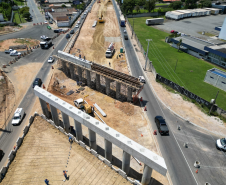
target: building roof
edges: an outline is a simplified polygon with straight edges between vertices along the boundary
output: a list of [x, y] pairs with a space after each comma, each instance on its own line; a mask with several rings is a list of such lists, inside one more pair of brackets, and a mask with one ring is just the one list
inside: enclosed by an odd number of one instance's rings
[[206, 50], [212, 53], [222, 57], [225, 58], [226, 58], [226, 43], [221, 43], [221, 44], [210, 46], [206, 46], [205, 49]]
[[209, 71], [218, 75], [222, 77], [226, 78], [226, 72], [220, 70], [215, 68], [208, 70]]
[[70, 19], [66, 16], [60, 16], [55, 18], [57, 19], [55, 20], [60, 21], [68, 21]]

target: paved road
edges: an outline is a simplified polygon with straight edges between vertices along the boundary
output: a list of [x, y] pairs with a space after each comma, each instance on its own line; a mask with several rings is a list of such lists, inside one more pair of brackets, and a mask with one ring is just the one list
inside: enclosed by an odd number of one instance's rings
[[[152, 130], [157, 130], [156, 124], [154, 122], [154, 117], [158, 115], [162, 115], [166, 120], [168, 124], [170, 132], [169, 136], [161, 136], [159, 133], [156, 137], [159, 144], [160, 150], [164, 158], [173, 184], [178, 185], [184, 184], [189, 185], [203, 184], [206, 182], [213, 184], [217, 184], [221, 185], [225, 184], [226, 176], [225, 178], [224, 172], [226, 164], [226, 156], [223, 152], [216, 150], [215, 142], [218, 136], [214, 136], [205, 131], [194, 126], [180, 119], [174, 115], [159, 102], [156, 98], [150, 86], [147, 83], [141, 93], [144, 103], [147, 107], [147, 115], [151, 123]], [[125, 41], [125, 48], [130, 64], [132, 75], [137, 77], [144, 74], [144, 73], [139, 64], [134, 51], [131, 41], [129, 40]], [[198, 176], [195, 172], [197, 169], [193, 167], [195, 160], [199, 160], [203, 166], [199, 171]], [[188, 148], [183, 147], [184, 142], [190, 143]], [[177, 125], [180, 125], [182, 129], [181, 131], [177, 131]], [[125, 28], [120, 27], [122, 35]], [[116, 13], [119, 20], [119, 15], [118, 11]], [[216, 161], [216, 157], [218, 158]], [[116, 2], [112, 1], [114, 3]]]
[[30, 10], [29, 10], [31, 15], [32, 15], [33, 20], [32, 20], [31, 24], [36, 23], [44, 22], [45, 20], [44, 14], [42, 14], [36, 5], [34, 0], [27, 0], [27, 5], [29, 6]]

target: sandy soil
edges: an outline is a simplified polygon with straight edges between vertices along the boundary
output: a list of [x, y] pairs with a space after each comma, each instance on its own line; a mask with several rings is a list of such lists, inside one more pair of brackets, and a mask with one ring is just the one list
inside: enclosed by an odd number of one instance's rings
[[[81, 54], [82, 57], [85, 56], [87, 60], [93, 61], [97, 63], [110, 67], [117, 70], [128, 74], [124, 55], [123, 58], [117, 57], [120, 52], [122, 45], [121, 40], [119, 43], [120, 37], [120, 33], [115, 12], [113, 7], [112, 2], [105, 1], [101, 3], [94, 3], [91, 13], [89, 13], [84, 24], [82, 28], [79, 36], [75, 44], [70, 53], [78, 56]], [[115, 53], [112, 59], [106, 59], [105, 54], [106, 50], [110, 43], [106, 41], [109, 37], [115, 41]], [[103, 15], [104, 23], [97, 23], [97, 25], [94, 29], [92, 26], [94, 22], [98, 20], [101, 11]], [[112, 64], [109, 66], [109, 61]], [[80, 53], [78, 51], [77, 49], [80, 49]]]
[[[0, 42], [0, 51], [4, 51], [9, 49], [9, 46], [23, 45], [27, 45], [28, 47], [32, 47], [39, 44], [40, 41], [34, 39], [24, 38], [22, 39], [12, 39], [4, 40]], [[25, 50], [27, 49], [18, 49], [16, 50], [21, 51]]]
[[[156, 82], [155, 79], [154, 74], [150, 72], [146, 72], [146, 74], [150, 83], [153, 87], [156, 93], [161, 100], [162, 101], [175, 112], [184, 118], [202, 127], [218, 134], [225, 135], [226, 135], [226, 124], [221, 120], [213, 116], [209, 116], [201, 111], [199, 107], [192, 103], [187, 101], [184, 101], [182, 97], [177, 93], [177, 94], [172, 93], [165, 89], [161, 84]], [[136, 52], [140, 61], [142, 66], [144, 67], [145, 65], [145, 59], [140, 51], [137, 43], [135, 39], [131, 39], [131, 40], [136, 49], [137, 48]], [[132, 33], [128, 25], [127, 27], [127, 31], [131, 38]]]
[[0, 30], [0, 35], [5, 34], [11, 33], [14, 32], [19, 31], [27, 27], [27, 26], [18, 27], [16, 26], [4, 26], [6, 27], [1, 27]]

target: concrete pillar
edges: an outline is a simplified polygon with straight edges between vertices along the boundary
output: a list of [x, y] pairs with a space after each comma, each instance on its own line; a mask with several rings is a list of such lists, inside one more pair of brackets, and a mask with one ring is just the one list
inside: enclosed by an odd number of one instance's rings
[[60, 125], [57, 109], [55, 107], [50, 104], [50, 108], [52, 116], [52, 119], [57, 127], [58, 126]]
[[77, 65], [77, 70], [79, 78], [79, 81], [82, 81], [82, 68], [78, 66]]
[[119, 99], [120, 97], [120, 95], [121, 83], [117, 82], [116, 83], [116, 99]]
[[66, 62], [63, 60], [61, 60], [62, 68], [64, 73], [66, 73]]
[[91, 80], [90, 71], [88, 70], [86, 70], [86, 74], [87, 82], [88, 87], [91, 87]]
[[129, 173], [130, 165], [130, 161], [131, 155], [124, 151], [123, 152], [122, 166], [122, 170], [128, 175]]
[[46, 102], [40, 98], [39, 99], [42, 109], [43, 113], [47, 118], [50, 118], [50, 116], [47, 106]]
[[105, 140], [105, 158], [111, 162], [112, 160], [112, 143], [105, 139], [104, 142]]
[[88, 129], [89, 131], [89, 144], [90, 148], [96, 151], [97, 150], [96, 139], [96, 133], [90, 129]]
[[[70, 67], [70, 63], [66, 62], [66, 75], [70, 78], [71, 78]], [[67, 66], [67, 64], [68, 64], [68, 65]]]
[[74, 80], [75, 80], [75, 74], [74, 69], [74, 65], [70, 63], [69, 65], [70, 67], [70, 78]]
[[68, 133], [70, 132], [70, 123], [68, 115], [61, 111], [63, 122], [65, 131]]
[[83, 139], [82, 128], [81, 123], [77, 122], [79, 121], [74, 120], [75, 127], [76, 133], [76, 138], [79, 142], [79, 140], [83, 141]]
[[132, 101], [132, 89], [133, 88], [129, 87], [127, 89], [127, 101], [130, 102]]
[[110, 78], [109, 80], [106, 76], [105, 78], [105, 82], [106, 88], [106, 94], [109, 95], [110, 95]]
[[100, 75], [98, 74], [96, 74], [96, 90], [100, 91], [98, 90], [100, 90]]
[[151, 179], [152, 173], [152, 168], [151, 168], [146, 165], [144, 165], [143, 176], [142, 177], [141, 184], [144, 185], [148, 185]]

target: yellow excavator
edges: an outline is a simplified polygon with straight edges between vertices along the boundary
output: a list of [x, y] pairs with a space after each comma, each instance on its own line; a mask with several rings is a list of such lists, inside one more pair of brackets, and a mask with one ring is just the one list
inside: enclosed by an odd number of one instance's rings
[[99, 14], [99, 18], [98, 22], [100, 23], [104, 23], [102, 11], [101, 10]]
[[83, 99], [81, 98], [78, 99], [74, 101], [75, 106], [80, 109], [84, 109], [84, 111], [88, 114], [92, 114], [93, 112], [93, 107], [87, 103], [87, 105], [84, 101], [84, 99], [89, 96], [90, 95], [85, 95]]

